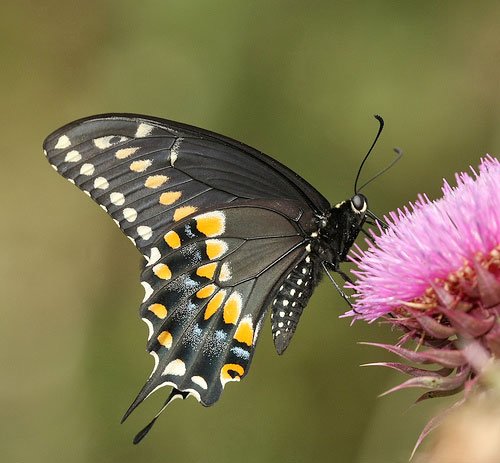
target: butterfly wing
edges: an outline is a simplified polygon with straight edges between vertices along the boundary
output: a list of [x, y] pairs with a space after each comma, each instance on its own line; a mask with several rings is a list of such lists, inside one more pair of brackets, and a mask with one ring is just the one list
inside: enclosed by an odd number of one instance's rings
[[44, 149], [51, 164], [57, 171], [89, 195], [107, 211], [143, 254], [164, 230], [187, 215], [240, 199], [287, 199], [297, 203], [305, 211], [325, 212], [329, 209], [329, 202], [308, 183], [286, 167], [262, 153], [241, 143], [213, 133], [175, 122], [134, 115], [104, 115], [83, 119], [69, 124], [50, 135], [44, 142]]
[[[262, 321], [275, 288], [289, 268], [304, 255], [306, 240], [293, 220], [273, 208], [253, 205], [230, 205], [223, 208], [187, 218], [177, 224], [158, 241], [158, 260], [149, 263], [144, 269], [141, 279], [146, 291], [140, 313], [150, 330], [147, 348], [155, 359], [155, 366], [151, 376], [133, 404], [132, 409], [158, 387], [169, 385], [181, 391], [190, 391], [203, 405], [211, 405], [218, 399], [225, 384], [230, 381], [239, 381], [248, 371]], [[252, 217], [252, 228], [247, 225], [248, 217]]]
[[153, 373], [130, 408], [129, 412], [157, 388], [169, 385], [182, 392], [189, 392], [205, 405], [215, 403], [227, 382], [238, 380], [247, 374], [263, 317], [286, 274], [307, 254], [308, 237], [315, 228], [314, 214], [326, 211], [330, 205], [312, 186], [273, 159], [239, 142], [199, 129], [174, 122], [134, 115], [105, 115], [80, 120], [61, 128], [46, 139], [44, 149], [49, 161], [58, 172], [85, 192], [103, 208], [147, 259], [141, 278], [146, 294], [139, 313], [149, 327], [148, 350], [156, 360]]

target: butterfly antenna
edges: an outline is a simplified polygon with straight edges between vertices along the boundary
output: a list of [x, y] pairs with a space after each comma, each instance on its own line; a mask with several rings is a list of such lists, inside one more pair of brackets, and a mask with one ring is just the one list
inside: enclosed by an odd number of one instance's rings
[[382, 175], [387, 171], [393, 167], [401, 158], [403, 155], [403, 151], [399, 148], [394, 148], [394, 153], [395, 151], [396, 155], [392, 162], [386, 167], [379, 172], [370, 179], [363, 184], [357, 191], [358, 192], [360, 191], [373, 181]]
[[372, 144], [367, 153], [363, 159], [358, 170], [356, 177], [354, 187], [354, 191], [356, 195], [358, 193], [357, 184], [364, 165], [373, 149], [379, 138], [384, 127], [384, 122], [383, 118], [379, 115], [374, 115], [374, 116], [377, 120], [379, 123], [379, 128], [377, 133]]

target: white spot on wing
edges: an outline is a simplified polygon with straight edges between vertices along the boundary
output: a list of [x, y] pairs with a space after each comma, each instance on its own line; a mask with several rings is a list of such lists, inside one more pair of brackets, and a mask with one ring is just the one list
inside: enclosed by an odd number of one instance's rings
[[178, 151], [181, 143], [183, 139], [182, 138], [178, 138], [174, 143], [171, 149], [170, 160], [171, 167], [172, 165], [173, 167], [179, 155]]
[[69, 147], [71, 144], [71, 142], [69, 138], [65, 135], [64, 135], [60, 137], [59, 138], [54, 148], [57, 149], [63, 149]]
[[221, 267], [219, 275], [219, 280], [223, 282], [229, 281], [232, 278], [232, 274], [230, 266], [228, 262], [224, 262]]
[[137, 211], [133, 208], [125, 208], [123, 211], [123, 218], [129, 222], [134, 222], [137, 218]]
[[166, 366], [166, 367], [163, 372], [162, 375], [166, 375], [168, 374], [173, 375], [180, 376], [184, 375], [186, 371], [186, 367], [185, 363], [181, 360], [180, 359], [176, 359], [172, 361]]
[[187, 389], [184, 391], [189, 392], [188, 397], [191, 396], [192, 396], [199, 402], [201, 402], [201, 397], [198, 391], [197, 391], [193, 389]]
[[71, 162], [71, 163], [80, 161], [82, 158], [81, 154], [76, 150], [70, 150], [66, 155], [64, 159], [65, 162]]
[[118, 136], [112, 135], [110, 136], [106, 136], [94, 139], [93, 142], [96, 147], [100, 149], [105, 149], [117, 144], [125, 141], [129, 139], [128, 138], [123, 136]]
[[125, 198], [123, 194], [119, 192], [112, 192], [110, 195], [110, 199], [111, 203], [117, 206], [120, 206], [124, 204], [125, 200]]
[[150, 376], [151, 377], [155, 372], [158, 367], [159, 362], [159, 358], [158, 354], [154, 351], [150, 351], [149, 354], [153, 356], [154, 360], [154, 366]]
[[82, 175], [89, 176], [93, 174], [95, 170], [95, 168], [93, 164], [89, 163], [86, 163], [82, 165], [80, 169], [80, 174]]
[[97, 177], [94, 181], [94, 188], [99, 189], [105, 190], [105, 189], [109, 188], [109, 184], [106, 178], [102, 177]]
[[140, 123], [138, 127], [136, 132], [135, 137], [140, 138], [148, 136], [152, 131], [154, 127], [154, 126], [151, 125], [146, 123]]
[[144, 256], [145, 257], [147, 261], [147, 265], [152, 265], [159, 261], [161, 257], [161, 254], [158, 248], [157, 247], [153, 247], [151, 250], [150, 257]]
[[142, 318], [143, 322], [146, 323], [146, 324], [148, 328], [148, 340], [150, 340], [154, 333], [154, 328], [152, 322], [146, 318]]
[[143, 287], [145, 291], [145, 294], [142, 301], [143, 303], [149, 299], [149, 298], [153, 293], [154, 292], [153, 289], [149, 283], [143, 281], [141, 284]]
[[196, 384], [200, 387], [205, 390], [208, 389], [208, 385], [206, 381], [203, 377], [199, 376], [192, 376], [191, 379], [192, 382]]
[[151, 227], [147, 226], [141, 226], [137, 227], [137, 232], [140, 237], [145, 240], [149, 240], [152, 236], [152, 231]]

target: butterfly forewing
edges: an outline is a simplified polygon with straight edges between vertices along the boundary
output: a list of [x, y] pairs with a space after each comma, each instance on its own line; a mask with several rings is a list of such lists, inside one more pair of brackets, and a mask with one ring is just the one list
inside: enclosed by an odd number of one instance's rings
[[[317, 228], [315, 216], [329, 210], [328, 201], [296, 174], [267, 156], [243, 144], [216, 134], [174, 122], [134, 115], [104, 115], [77, 121], [58, 130], [45, 140], [44, 149], [49, 161], [57, 171], [89, 195], [109, 214], [145, 257], [147, 262], [141, 276], [145, 294], [139, 313], [149, 328], [147, 348], [156, 361], [153, 372], [127, 413], [131, 411], [155, 389], [169, 384], [183, 393], [189, 392], [205, 405], [210, 405], [218, 399], [226, 382], [239, 380], [247, 374], [263, 318], [274, 299], [283, 302], [282, 287], [299, 263], [308, 258], [310, 236]], [[292, 332], [286, 339], [287, 346]]]
[[310, 185], [283, 165], [252, 148], [222, 136], [174, 122], [131, 115], [104, 115], [77, 121], [58, 130], [47, 138], [44, 145], [49, 161], [59, 173], [74, 183], [100, 204], [118, 223], [120, 227], [141, 251], [155, 241], [164, 229], [188, 215], [239, 199], [287, 199], [295, 202], [306, 211], [328, 211], [328, 201]]

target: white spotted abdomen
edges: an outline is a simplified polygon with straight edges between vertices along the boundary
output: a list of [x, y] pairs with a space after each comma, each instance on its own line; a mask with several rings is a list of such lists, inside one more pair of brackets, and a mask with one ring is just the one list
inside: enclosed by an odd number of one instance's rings
[[271, 317], [271, 326], [274, 343], [278, 354], [282, 354], [287, 347], [295, 331], [302, 313], [311, 295], [317, 281], [316, 280], [314, 265], [310, 256], [307, 256], [294, 268], [286, 278], [279, 289], [272, 304]]

